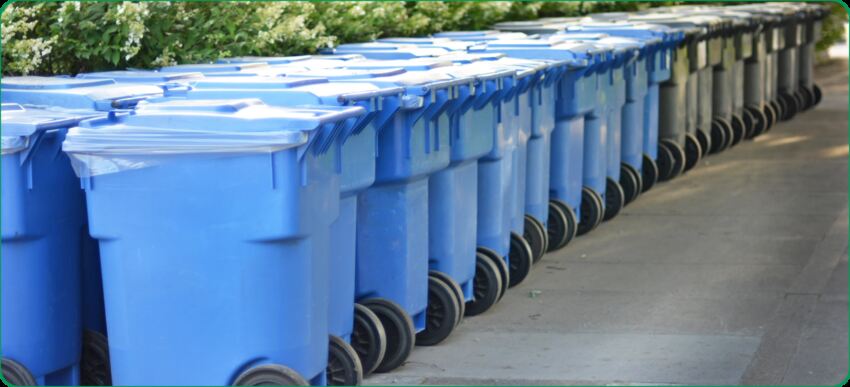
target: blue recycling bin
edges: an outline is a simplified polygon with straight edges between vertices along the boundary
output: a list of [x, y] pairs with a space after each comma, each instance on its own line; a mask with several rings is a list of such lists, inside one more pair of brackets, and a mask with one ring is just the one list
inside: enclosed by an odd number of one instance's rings
[[[642, 45], [638, 40], [620, 37], [610, 37], [606, 34], [577, 31], [562, 31], [551, 36], [549, 40], [570, 40], [590, 42], [612, 48], [612, 62], [608, 72], [602, 81], [606, 102], [604, 116], [606, 123], [606, 188], [605, 192], [603, 221], [613, 219], [621, 210], [627, 201], [633, 200], [640, 188], [637, 173], [626, 173], [629, 191], [625, 191], [621, 183], [622, 155], [625, 149], [627, 157], [633, 161], [632, 167], [638, 167], [640, 160], [641, 132], [634, 126], [629, 126], [632, 132], [624, 133], [622, 125], [622, 114], [627, 101], [628, 88], [626, 78], [627, 73], [634, 74]], [[642, 70], [643, 79], [645, 83], [645, 70]]]
[[67, 130], [81, 120], [102, 114], [95, 112], [61, 112], [4, 103], [2, 110], [2, 290], [2, 371], [6, 381], [16, 385], [76, 385], [80, 384], [82, 336], [82, 258], [83, 240], [80, 236], [85, 234], [85, 202], [69, 160], [60, 150]]
[[[52, 110], [65, 110], [72, 111], [76, 114], [104, 114], [109, 111], [133, 108], [139, 101], [163, 95], [162, 89], [156, 86], [136, 84], [118, 84], [112, 80], [100, 79], [78, 79], [58, 77], [5, 77], [0, 88], [0, 97], [3, 103], [17, 103], [24, 106], [46, 107]], [[78, 234], [81, 239], [79, 243], [82, 247], [82, 322], [84, 330], [82, 369], [81, 382], [86, 385], [108, 384], [110, 380], [108, 366], [108, 345], [106, 339], [107, 329], [104, 316], [103, 297], [101, 282], [99, 250], [95, 241], [84, 232]], [[84, 216], [83, 223], [88, 222]]]
[[87, 197], [91, 235], [100, 240], [113, 381], [119, 385], [255, 385], [260, 382], [278, 385], [303, 383], [324, 384], [327, 359], [327, 275], [331, 225], [339, 211], [339, 145], [346, 137], [343, 123], [364, 113], [361, 107], [339, 110], [271, 108], [258, 100], [180, 101], [142, 104], [134, 111], [86, 121], [70, 131], [62, 147], [76, 164]]
[[[636, 75], [632, 77], [626, 74], [627, 88], [627, 100], [623, 113], [624, 136], [623, 158], [634, 168], [634, 160], [629, 161], [630, 153], [626, 148], [629, 142], [626, 138], [631, 132], [624, 128], [642, 122], [642, 146], [643, 156], [639, 165], [641, 190], [645, 192], [652, 188], [658, 180], [658, 167], [656, 163], [658, 156], [658, 139], [659, 85], [670, 79], [672, 57], [676, 47], [684, 38], [684, 32], [664, 26], [623, 21], [614, 22], [585, 21], [576, 25], [569, 26], [567, 30], [574, 31], [599, 32], [614, 36], [619, 36], [641, 40], [647, 44], [641, 55], [646, 65], [646, 89], [642, 90], [644, 81], [640, 80], [640, 66], [635, 67]], [[642, 92], [643, 100], [638, 97]]]
[[[386, 343], [381, 337], [382, 325], [375, 315], [354, 304], [355, 296], [355, 259], [357, 226], [357, 204], [359, 194], [374, 183], [377, 134], [398, 111], [403, 89], [396, 86], [382, 86], [366, 83], [329, 84], [327, 78], [289, 76], [281, 78], [256, 77], [210, 78], [192, 83], [184, 97], [192, 100], [245, 98], [258, 98], [268, 105], [285, 107], [303, 104], [318, 104], [324, 109], [335, 107], [360, 106], [367, 112], [345, 131], [349, 132], [340, 148], [340, 191], [339, 216], [331, 226], [331, 239], [328, 289], [328, 326], [330, 334], [345, 342], [341, 344], [332, 338], [329, 364], [341, 366], [340, 372], [329, 369], [328, 381], [335, 385], [351, 385], [359, 383], [353, 360], [347, 357], [354, 351], [359, 355], [363, 374], [368, 375], [379, 366]], [[376, 72], [368, 75], [373, 76], [395, 74], [398, 70]], [[339, 72], [332, 69], [322, 71], [326, 76]]]
[[379, 42], [370, 42], [368, 43], [352, 43], [340, 45], [332, 49], [327, 49], [322, 52], [324, 54], [347, 55], [345, 54], [358, 54], [363, 56], [368, 59], [410, 59], [431, 56], [438, 56], [445, 55], [453, 50], [445, 47], [410, 44], [402, 44]]
[[609, 72], [613, 50], [609, 47], [577, 42], [540, 40], [500, 40], [489, 42], [484, 51], [504, 53], [510, 57], [567, 62], [563, 66], [563, 74], [557, 84], [556, 95], [555, 128], [551, 135], [550, 203], [573, 211], [578, 219], [576, 233], [580, 235], [592, 230], [601, 222], [604, 211], [603, 203], [606, 183], [606, 169], [604, 164], [606, 157], [605, 93], [602, 81]]

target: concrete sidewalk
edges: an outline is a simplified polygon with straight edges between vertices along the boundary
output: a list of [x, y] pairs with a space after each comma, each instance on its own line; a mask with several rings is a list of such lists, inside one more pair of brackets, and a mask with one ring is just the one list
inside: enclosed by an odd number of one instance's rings
[[848, 211], [848, 114], [847, 63], [839, 62], [818, 69], [818, 78], [826, 96], [819, 107], [777, 126], [766, 135], [703, 161], [697, 168], [670, 183], [661, 184], [627, 208], [618, 217], [559, 252], [547, 255], [523, 284], [508, 291], [501, 303], [484, 315], [467, 319], [443, 345], [416, 348], [406, 365], [391, 373], [371, 376], [366, 384], [834, 384], [846, 378], [848, 361]]

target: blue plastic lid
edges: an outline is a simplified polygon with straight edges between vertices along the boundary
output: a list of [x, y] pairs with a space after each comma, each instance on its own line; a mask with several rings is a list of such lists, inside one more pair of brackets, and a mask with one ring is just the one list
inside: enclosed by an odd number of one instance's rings
[[465, 50], [470, 46], [476, 44], [472, 42], [457, 41], [445, 38], [423, 37], [391, 37], [389, 38], [382, 38], [377, 40], [377, 42], [382, 43], [413, 45], [424, 47], [436, 47], [443, 48], [454, 51], [461, 50]]
[[184, 81], [192, 79], [202, 78], [203, 74], [197, 72], [173, 73], [163, 73], [155, 71], [133, 70], [125, 70], [121, 71], [112, 71], [85, 73], [76, 74], [76, 78], [87, 79], [111, 79], [119, 83], [160, 83]]
[[228, 154], [269, 153], [306, 144], [312, 139], [323, 138], [326, 146], [340, 130], [339, 125], [328, 125], [362, 115], [365, 111], [360, 107], [325, 109], [318, 107], [281, 108], [268, 106], [257, 99], [196, 101], [178, 100], [149, 104], [140, 104], [139, 108], [127, 114], [111, 114], [107, 117], [84, 121], [80, 126], [69, 131], [62, 149], [70, 156], [79, 176], [90, 176], [148, 167], [175, 160], [170, 156], [184, 154]]
[[[490, 30], [492, 31], [473, 31], [469, 34], [464, 34], [466, 31], [454, 31], [435, 34], [435, 36], [439, 35], [447, 37], [453, 40], [471, 42], [485, 42], [494, 40], [511, 39], [524, 39], [535, 38], [537, 35], [531, 35], [521, 32], [508, 32], [496, 31]], [[447, 35], [440, 35], [442, 34], [449, 34]]]
[[330, 69], [306, 69], [300, 72], [295, 72], [288, 75], [290, 77], [322, 77], [329, 80], [354, 79], [358, 79], [382, 77], [397, 75], [405, 72], [405, 70], [400, 68], [391, 68], [363, 69], [340, 68]]
[[249, 70], [257, 70], [269, 67], [267, 63], [259, 62], [255, 62], [253, 63], [226, 63], [204, 64], [186, 64], [162, 67], [159, 71], [162, 72], [198, 72], [206, 74], [208, 73], [227, 72], [237, 72]]
[[453, 39], [463, 37], [479, 37], [497, 35], [502, 33], [501, 31], [493, 30], [478, 30], [476, 31], [445, 31], [436, 33], [432, 36], [439, 38], [448, 38]]
[[423, 71], [441, 67], [451, 66], [454, 64], [449, 60], [443, 59], [440, 57], [434, 58], [428, 57], [426, 58], [417, 58], [406, 60], [367, 60], [350, 62], [345, 64], [345, 68], [352, 69], [396, 69], [400, 68], [409, 71]]
[[330, 53], [339, 54], [359, 54], [369, 59], [381, 59], [385, 60], [394, 59], [409, 59], [423, 57], [433, 57], [443, 55], [451, 51], [447, 49], [430, 46], [419, 46], [406, 44], [374, 43], [366, 43], [346, 44], [329, 51]]
[[213, 80], [203, 80], [192, 84], [191, 89], [187, 91], [185, 97], [189, 99], [213, 99], [258, 98], [270, 105], [279, 106], [311, 105], [315, 104], [330, 105], [339, 105], [348, 100], [357, 100], [401, 94], [402, 90], [396, 86], [379, 86], [367, 82], [329, 83], [323, 78], [311, 78], [289, 77], [277, 78], [255, 77], [252, 78], [224, 78]]
[[501, 53], [477, 52], [452, 52], [442, 56], [438, 59], [452, 61], [453, 63], [462, 64], [471, 63], [481, 61], [493, 61], [505, 57], [505, 55]]
[[619, 36], [646, 40], [648, 44], [657, 44], [663, 41], [678, 41], [684, 38], [683, 33], [662, 25], [628, 22], [583, 21], [581, 24], [571, 25], [567, 28], [568, 32], [580, 31], [589, 32], [600, 32], [608, 34], [612, 36]]
[[50, 106], [67, 109], [79, 109], [104, 111], [131, 108], [140, 101], [148, 98], [162, 96], [163, 92], [161, 88], [152, 85], [136, 84], [117, 84], [113, 79], [85, 79], [58, 77], [24, 76], [26, 77], [4, 77], [0, 83], [0, 99], [7, 103], [18, 103], [23, 105]]
[[0, 154], [5, 155], [17, 153], [28, 149], [30, 144], [29, 140], [32, 135], [46, 130], [70, 128], [76, 125], [82, 120], [99, 116], [99, 113], [77, 113], [69, 111], [51, 110], [36, 108], [26, 108], [16, 103], [3, 103], [0, 118]]
[[271, 65], [280, 64], [287, 64], [310, 59], [312, 55], [301, 55], [299, 56], [247, 56], [227, 58], [221, 58], [216, 61], [217, 64], [240, 64], [263, 63]]

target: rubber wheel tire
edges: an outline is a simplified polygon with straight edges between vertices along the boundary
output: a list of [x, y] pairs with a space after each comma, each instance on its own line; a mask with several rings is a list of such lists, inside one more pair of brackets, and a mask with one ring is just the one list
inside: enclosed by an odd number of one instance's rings
[[641, 172], [642, 192], [646, 192], [653, 188], [658, 181], [659, 177], [659, 168], [657, 164], [648, 154], [644, 154], [643, 159]]
[[380, 373], [392, 371], [402, 365], [408, 358], [415, 344], [416, 337], [414, 325], [409, 315], [397, 304], [389, 300], [380, 298], [374, 298], [361, 301], [361, 304], [373, 312], [379, 319], [384, 329], [386, 336], [386, 349], [384, 357], [374, 372]]
[[800, 96], [803, 102], [803, 111], [806, 111], [810, 109], [814, 106], [814, 102], [815, 98], [813, 90], [806, 87], [800, 86]]
[[623, 190], [624, 194], [624, 206], [636, 200], [642, 191], [642, 189], [639, 175], [635, 168], [628, 164], [621, 163], [619, 183]]
[[577, 230], [577, 235], [583, 235], [595, 229], [601, 222], [602, 217], [604, 214], [604, 209], [601, 197], [594, 191], [587, 187], [583, 187], [582, 194], [579, 222]]
[[507, 290], [509, 285], [510, 277], [510, 273], [508, 265], [504, 258], [494, 251], [488, 248], [479, 246], [477, 249], [477, 253], [483, 254], [492, 260], [497, 266], [499, 270], [501, 276], [502, 284], [502, 288], [499, 295], [499, 301], [503, 297]]
[[570, 218], [572, 211], [566, 204], [556, 199], [550, 199], [548, 206], [547, 233], [547, 237], [549, 242], [547, 252], [551, 252], [556, 251], [566, 246], [575, 235], [576, 230], [575, 223], [575, 215]]
[[568, 245], [577, 235], [578, 220], [573, 208], [561, 200], [555, 199], [550, 199], [550, 206], [558, 207], [556, 208], [565, 215], [566, 222], [565, 226], [566, 230], [565, 234], [566, 238], [561, 246], [557, 246], [555, 250], [558, 250]]
[[748, 118], [751, 120], [748, 139], [753, 139], [764, 133], [767, 129], [769, 122], [769, 118], [766, 113], [768, 108], [766, 107], [762, 109], [754, 107], [748, 107], [745, 109], [746, 115], [745, 122]]
[[456, 320], [455, 326], [459, 325], [462, 321], [462, 318], [465, 312], [465, 307], [466, 303], [465, 296], [462, 289], [456, 281], [447, 274], [439, 271], [434, 270], [430, 270], [429, 275], [436, 277], [445, 283], [450, 286], [453, 291], [455, 298], [458, 302], [458, 308], [459, 312], [457, 322]]
[[513, 287], [523, 282], [530, 272], [533, 262], [533, 253], [527, 241], [521, 235], [512, 232], [510, 240], [509, 263], [509, 287]]
[[670, 140], [660, 140], [660, 145], [667, 147], [667, 148], [672, 156], [672, 165], [671, 178], [674, 178], [682, 174], [684, 170], [686, 157], [684, 150], [680, 145]]
[[473, 280], [473, 300], [466, 302], [465, 317], [476, 316], [485, 312], [499, 301], [503, 289], [502, 278], [498, 265], [487, 255], [480, 252], [476, 254], [476, 267], [475, 276]]
[[699, 162], [703, 154], [703, 150], [700, 144], [699, 140], [696, 136], [688, 133], [685, 137], [685, 146], [684, 150], [685, 154], [685, 159], [684, 168], [683, 172], [686, 172], [694, 168]]
[[351, 338], [351, 345], [359, 357], [363, 371], [364, 377], [370, 375], [381, 363], [385, 355], [387, 342], [387, 338], [383, 325], [377, 315], [366, 307], [360, 304], [354, 304], [354, 325]]
[[739, 143], [746, 137], [747, 133], [747, 126], [742, 117], [737, 114], [733, 114], [731, 122], [732, 134], [731, 140], [729, 146], [730, 148], [735, 146]]
[[450, 285], [445, 282], [439, 277], [429, 276], [428, 293], [428, 302], [426, 310], [426, 318], [425, 329], [416, 334], [415, 344], [418, 346], [431, 346], [439, 344], [447, 338], [453, 331], [459, 318], [460, 310], [458, 305], [459, 301], [456, 296]]
[[763, 111], [767, 119], [767, 124], [762, 134], [767, 132], [771, 130], [775, 126], [778, 121], [778, 116], [777, 111], [774, 104], [770, 103], [765, 103]]
[[112, 384], [108, 340], [104, 335], [98, 332], [86, 329], [83, 333], [83, 346], [81, 355], [80, 370], [80, 384], [87, 386], [111, 386]]
[[249, 369], [238, 376], [232, 385], [237, 386], [308, 386], [309, 384], [307, 380], [295, 371], [288, 367], [275, 364], [266, 364]]
[[789, 120], [796, 116], [799, 110], [799, 107], [797, 103], [797, 99], [793, 95], [785, 93], [780, 95], [780, 100], [783, 105], [785, 109], [785, 113], [783, 117], [783, 121]]
[[616, 217], [625, 205], [625, 194], [623, 189], [618, 182], [611, 178], [606, 178], [605, 210], [604, 212], [603, 221], [608, 221]]
[[822, 94], [822, 90], [820, 86], [816, 84], [813, 84], [813, 90], [812, 88], [814, 99], [814, 103], [813, 107], [819, 105], [821, 101], [823, 96]]
[[785, 112], [787, 108], [784, 104], [781, 99], [777, 98], [776, 100], [772, 101], [772, 105], [776, 114], [776, 119], [775, 124], [776, 124], [784, 120]]
[[530, 215], [526, 214], [524, 218], [524, 228], [523, 237], [525, 238], [532, 250], [533, 263], [535, 264], [541, 260], [548, 247], [548, 234], [544, 227], [537, 219]]
[[363, 368], [358, 355], [349, 343], [334, 335], [329, 335], [329, 346], [328, 363], [326, 367], [327, 385], [332, 386], [356, 386], [361, 384], [363, 379]]
[[705, 157], [709, 154], [711, 147], [711, 140], [710, 135], [705, 132], [707, 131], [702, 130], [698, 130], [695, 132], [695, 136], [699, 144], [702, 151], [701, 157]]
[[36, 386], [37, 384], [35, 379], [29, 370], [23, 365], [9, 358], [3, 357], [0, 361], [0, 370], [5, 380], [13, 385], [22, 386]]
[[727, 148], [730, 140], [730, 133], [732, 133], [731, 123], [725, 119], [720, 117], [717, 117], [712, 120], [711, 133], [711, 149], [709, 153], [714, 154], [721, 152]]
[[658, 182], [664, 182], [673, 178], [674, 165], [675, 163], [673, 153], [669, 148], [669, 146], [659, 142], [658, 153], [657, 166], [659, 170]]
[[795, 93], [791, 95], [795, 100], [796, 101], [798, 110], [797, 111], [798, 114], [804, 112], [806, 109], [806, 102], [805, 97], [803, 94], [802, 89], [795, 91]]

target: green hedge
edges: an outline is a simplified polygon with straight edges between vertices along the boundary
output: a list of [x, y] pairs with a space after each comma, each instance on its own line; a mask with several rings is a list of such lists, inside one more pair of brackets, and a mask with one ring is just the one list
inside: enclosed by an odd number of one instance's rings
[[547, 16], [569, 16], [601, 11], [632, 10], [648, 7], [647, 3], [625, 2], [582, 2], [129, 2], [117, 3], [55, 2], [49, 3], [17, 2], [8, 6], [2, 14], [2, 68], [3, 74], [72, 74], [80, 72], [128, 68], [149, 68], [178, 63], [204, 62], [227, 56], [258, 55], [290, 55], [311, 53], [334, 44], [370, 40], [383, 36], [418, 36], [444, 30], [483, 29], [498, 21], [530, 19]]

